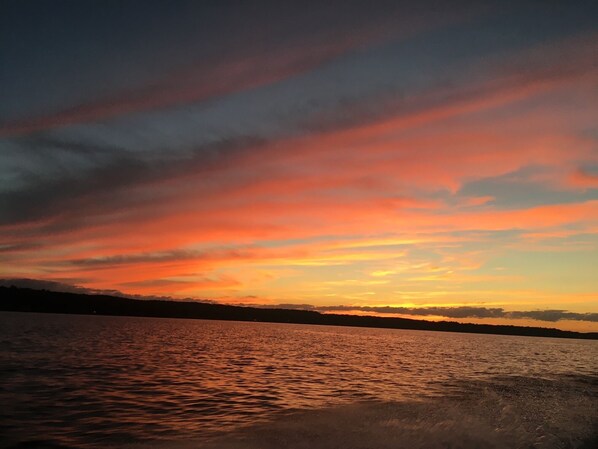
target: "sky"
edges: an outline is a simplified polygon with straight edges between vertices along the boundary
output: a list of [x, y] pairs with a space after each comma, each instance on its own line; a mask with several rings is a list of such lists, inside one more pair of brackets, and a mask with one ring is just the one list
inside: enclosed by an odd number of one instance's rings
[[78, 289], [246, 304], [477, 323], [529, 325], [598, 332], [598, 7], [591, 1], [448, 2], [432, 1], [229, 2], [158, 1], [3, 1], [0, 5], [0, 277]]

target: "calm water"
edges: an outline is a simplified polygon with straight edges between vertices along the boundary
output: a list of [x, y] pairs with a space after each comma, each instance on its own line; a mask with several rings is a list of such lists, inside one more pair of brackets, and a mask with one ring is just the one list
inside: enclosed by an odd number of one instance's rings
[[596, 441], [598, 417], [598, 342], [594, 341], [297, 325], [141, 318], [0, 313], [0, 447], [95, 447], [358, 448], [452, 448], [497, 447], [591, 448]]

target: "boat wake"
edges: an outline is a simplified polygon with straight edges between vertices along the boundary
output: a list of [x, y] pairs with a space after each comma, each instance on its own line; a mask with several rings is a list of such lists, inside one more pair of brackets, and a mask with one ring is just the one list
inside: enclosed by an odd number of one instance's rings
[[598, 379], [590, 376], [570, 376], [555, 380], [509, 377], [497, 378], [487, 382], [470, 383], [465, 390], [464, 385], [452, 384], [453, 393], [442, 397], [403, 402], [381, 402], [357, 403], [337, 407], [288, 413], [273, 421], [241, 429], [227, 436], [184, 446], [206, 449], [276, 449], [284, 448], [303, 449], [313, 448], [374, 449], [424, 448], [429, 449], [472, 449], [476, 448], [509, 449], [560, 449], [571, 448], [588, 449], [598, 447]]
[[[196, 438], [187, 436], [166, 440], [104, 445], [97, 441], [87, 447], [123, 447], [129, 449], [371, 449], [590, 449], [598, 447], [598, 377], [573, 375], [544, 379], [515, 376], [496, 377], [486, 381], [476, 381], [445, 383], [443, 395], [400, 401], [374, 401], [353, 403], [318, 409], [287, 411], [265, 417], [263, 421], [226, 431], [231, 428], [224, 425], [221, 433], [202, 434]], [[58, 442], [34, 440], [6, 446], [12, 449], [67, 449], [74, 446]]]

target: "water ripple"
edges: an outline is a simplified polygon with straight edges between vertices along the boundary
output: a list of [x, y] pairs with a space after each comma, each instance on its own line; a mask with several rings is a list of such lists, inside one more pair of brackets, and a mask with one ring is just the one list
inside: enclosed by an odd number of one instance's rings
[[[6, 435], [4, 447], [99, 447], [173, 440], [206, 441], [214, 436], [277, 419], [282, 414], [304, 409], [318, 409], [365, 401], [404, 403], [439, 398], [487, 397], [502, 391], [501, 400], [522, 398], [541, 406], [540, 395], [552, 391], [549, 382], [567, 382], [567, 376], [576, 376], [572, 394], [579, 394], [577, 405], [595, 399], [596, 384], [591, 381], [598, 373], [598, 343], [592, 341], [353, 328], [275, 324], [136, 318], [47, 315], [0, 313], [0, 362], [0, 434]], [[540, 383], [513, 381], [538, 377]]]

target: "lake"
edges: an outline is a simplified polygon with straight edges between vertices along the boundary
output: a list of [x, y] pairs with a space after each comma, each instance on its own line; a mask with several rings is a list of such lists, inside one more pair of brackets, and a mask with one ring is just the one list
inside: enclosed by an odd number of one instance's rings
[[598, 341], [286, 324], [0, 312], [0, 428], [1, 448], [97, 448], [101, 447], [238, 448], [592, 448], [598, 441]]

